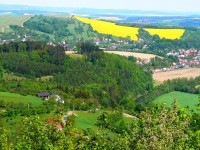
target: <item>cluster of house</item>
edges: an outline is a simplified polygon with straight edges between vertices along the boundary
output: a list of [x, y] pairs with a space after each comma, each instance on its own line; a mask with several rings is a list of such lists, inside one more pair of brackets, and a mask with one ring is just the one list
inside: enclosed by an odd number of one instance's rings
[[[172, 51], [171, 50], [168, 54], [167, 52], [167, 56], [177, 56], [179, 60], [179, 64], [178, 65], [182, 65], [183, 67], [198, 66], [200, 65], [200, 51], [199, 51], [196, 49], [192, 48], [188, 50], [183, 49], [179, 49], [179, 51], [178, 52]], [[176, 65], [178, 64], [174, 64]]]
[[50, 98], [55, 98], [55, 101], [58, 102], [63, 103], [64, 105], [64, 100], [61, 98], [62, 97], [55, 93], [51, 94], [47, 93], [49, 92], [44, 92], [42, 93], [38, 93], [37, 96], [43, 99], [48, 101]]
[[169, 71], [182, 68], [188, 68], [194, 66], [200, 66], [200, 51], [197, 50], [193, 48], [192, 48], [188, 50], [183, 49], [179, 49], [179, 51], [177, 52], [173, 51], [173, 50], [168, 53], [167, 52], [167, 56], [177, 56], [179, 61], [180, 62], [176, 63], [174, 61], [173, 65], [168, 68], [160, 68], [152, 69], [151, 71], [155, 72], [168, 71]]
[[167, 56], [173, 55], [171, 56], [177, 56], [179, 58], [187, 58], [191, 56], [195, 56], [200, 55], [200, 51], [196, 50], [198, 49], [190, 48], [189, 50], [181, 49], [180, 49], [176, 52], [173, 50], [168, 53], [167, 52]]
[[[12, 33], [12, 37], [13, 36], [11, 39], [4, 40], [0, 39], [0, 44], [8, 44], [10, 42], [14, 42], [17, 37], [17, 39], [18, 39], [22, 41], [22, 42], [26, 42], [27, 40], [31, 38], [32, 37], [28, 35], [24, 35], [22, 36], [15, 33]], [[13, 38], [15, 35], [16, 37], [15, 39]]]
[[115, 50], [117, 47], [118, 46], [122, 44], [125, 45], [129, 45], [130, 44], [128, 40], [123, 39], [119, 40], [116, 41], [106, 37], [102, 37], [102, 39], [95, 37], [94, 39], [93, 37], [93, 42], [97, 45], [99, 45], [101, 43], [106, 44], [111, 43], [112, 46], [109, 48]]

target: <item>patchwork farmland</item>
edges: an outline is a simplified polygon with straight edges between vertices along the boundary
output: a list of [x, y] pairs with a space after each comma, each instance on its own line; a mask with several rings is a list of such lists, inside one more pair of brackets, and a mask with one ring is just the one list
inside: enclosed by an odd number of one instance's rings
[[184, 29], [158, 29], [144, 28], [144, 30], [148, 32], [152, 35], [157, 35], [162, 39], [164, 38], [173, 40], [178, 39], [180, 39], [183, 35], [185, 31]]
[[12, 25], [16, 25], [23, 26], [23, 23], [31, 18], [33, 16], [0, 16], [0, 31], [4, 33], [4, 32], [8, 32], [11, 31], [10, 27], [8, 26]]
[[[109, 34], [118, 37], [119, 37], [125, 38], [130, 37], [132, 41], [133, 39], [134, 41], [138, 40], [139, 28], [135, 27], [121, 26], [114, 23], [99, 20], [84, 18], [75, 16], [74, 18], [84, 23], [89, 24], [92, 26], [93, 30], [97, 31], [98, 33], [105, 34]], [[149, 32], [149, 34], [154, 35], [158, 35], [162, 40], [163, 38], [172, 40], [179, 39], [182, 37], [185, 31], [184, 29], [160, 29], [148, 28], [144, 28], [145, 31]]]
[[133, 40], [138, 40], [137, 34], [139, 33], [139, 28], [123, 26], [117, 25], [114, 23], [103, 21], [91, 19], [78, 17], [76, 17], [74, 18], [84, 23], [89, 24], [93, 27], [93, 30], [95, 30], [99, 33], [104, 34], [109, 34], [117, 37], [121, 37], [125, 38], [130, 37], [132, 41]]

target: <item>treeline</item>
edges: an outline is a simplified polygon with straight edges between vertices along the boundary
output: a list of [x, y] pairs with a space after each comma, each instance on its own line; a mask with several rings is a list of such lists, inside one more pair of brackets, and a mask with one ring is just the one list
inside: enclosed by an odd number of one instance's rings
[[100, 51], [99, 47], [94, 45], [94, 44], [91, 43], [87, 41], [86, 42], [82, 42], [78, 43], [78, 48], [77, 46], [78, 52], [78, 53], [82, 54], [86, 54], [94, 52]]
[[27, 116], [43, 114], [47, 114], [51, 112], [54, 108], [54, 107], [53, 103], [48, 102], [44, 102], [42, 105], [38, 106], [34, 106], [34, 107], [30, 104], [19, 103], [15, 102], [8, 102], [1, 100], [0, 101], [0, 108], [1, 110], [5, 110], [0, 113], [0, 117], [2, 118], [9, 117], [23, 116]]
[[29, 41], [25, 42], [12, 42], [5, 44], [0, 45], [0, 53], [17, 52], [27, 52], [27, 53], [32, 60], [40, 62], [47, 62], [53, 64], [60, 65], [64, 64], [64, 61], [66, 57], [64, 48], [63, 47], [59, 45], [53, 46], [47, 45], [47, 44], [43, 42], [33, 41]]
[[180, 62], [179, 61], [177, 56], [168, 56], [170, 57], [162, 58], [156, 57], [151, 59], [151, 61], [150, 65], [154, 68], [164, 68], [171, 67], [175, 61], [175, 63], [176, 63]]
[[158, 35], [153, 35], [155, 36], [150, 35], [148, 32], [143, 29], [141, 29], [140, 28], [138, 37], [144, 40], [144, 42], [140, 43], [138, 46], [138, 48], [142, 49], [143, 45], [148, 45], [148, 47], [147, 51], [148, 51], [155, 54], [164, 54], [168, 52], [168, 50], [177, 50], [181, 48], [186, 49], [194, 48], [199, 49], [200, 49], [200, 45], [199, 43], [200, 39], [199, 32], [200, 34], [200, 30], [196, 28], [188, 28], [184, 29], [186, 30], [184, 34], [181, 38], [181, 39], [172, 40], [164, 39], [166, 38], [160, 39]]
[[15, 43], [11, 42], [11, 43], [0, 45], [0, 61], [4, 68], [16, 74], [20, 74], [29, 77], [40, 77], [50, 75], [52, 75], [56, 73], [63, 73], [65, 72], [65, 68], [63, 65], [66, 58], [65, 52], [62, 46], [49, 46], [44, 43], [40, 42], [23, 42]]
[[143, 97], [138, 98], [138, 102], [141, 104], [142, 103], [151, 104], [151, 102], [157, 98], [157, 97], [162, 95], [173, 91], [177, 91], [189, 93], [196, 94], [200, 94], [200, 88], [196, 86], [200, 85], [200, 77], [197, 77], [193, 79], [182, 78], [170, 80], [165, 81], [160, 85], [155, 87], [154, 90], [150, 91], [148, 94], [141, 96]]
[[17, 53], [8, 53], [4, 54], [0, 54], [0, 58], [2, 62], [4, 68], [9, 70], [16, 74], [23, 75], [27, 77], [36, 77], [36, 78], [44, 76], [51, 75], [58, 73], [64, 73], [65, 71], [65, 67], [56, 65], [55, 64], [45, 63], [34, 61], [25, 58], [21, 55]]

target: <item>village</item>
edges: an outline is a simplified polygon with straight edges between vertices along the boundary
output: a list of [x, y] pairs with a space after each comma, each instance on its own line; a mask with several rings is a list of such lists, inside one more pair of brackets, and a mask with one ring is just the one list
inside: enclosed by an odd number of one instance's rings
[[156, 73], [154, 72], [170, 71], [178, 69], [180, 69], [194, 67], [199, 67], [200, 65], [200, 51], [197, 50], [193, 48], [192, 48], [188, 50], [183, 49], [179, 49], [178, 52], [176, 52], [173, 50], [166, 54], [168, 55], [165, 56], [169, 57], [170, 56], [174, 56], [178, 57], [179, 62], [177, 63], [173, 62], [173, 65], [171, 67], [167, 68], [160, 68], [152, 69], [153, 72]]

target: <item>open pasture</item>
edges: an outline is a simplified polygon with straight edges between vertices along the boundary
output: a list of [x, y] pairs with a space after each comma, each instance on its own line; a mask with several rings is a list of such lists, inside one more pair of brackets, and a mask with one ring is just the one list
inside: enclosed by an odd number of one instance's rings
[[155, 99], [154, 102], [155, 103], [162, 103], [162, 102], [166, 103], [167, 106], [171, 107], [174, 101], [176, 100], [178, 103], [180, 107], [187, 107], [187, 106], [191, 109], [199, 113], [200, 113], [200, 111], [197, 110], [197, 105], [199, 102], [198, 98], [198, 94], [193, 94], [181, 92], [180, 92], [175, 91], [168, 93], [160, 96]]
[[2, 33], [11, 31], [10, 27], [8, 26], [12, 25], [16, 25], [23, 26], [23, 23], [31, 18], [33, 16], [28, 16], [29, 15], [25, 16], [0, 16], [0, 29]]

